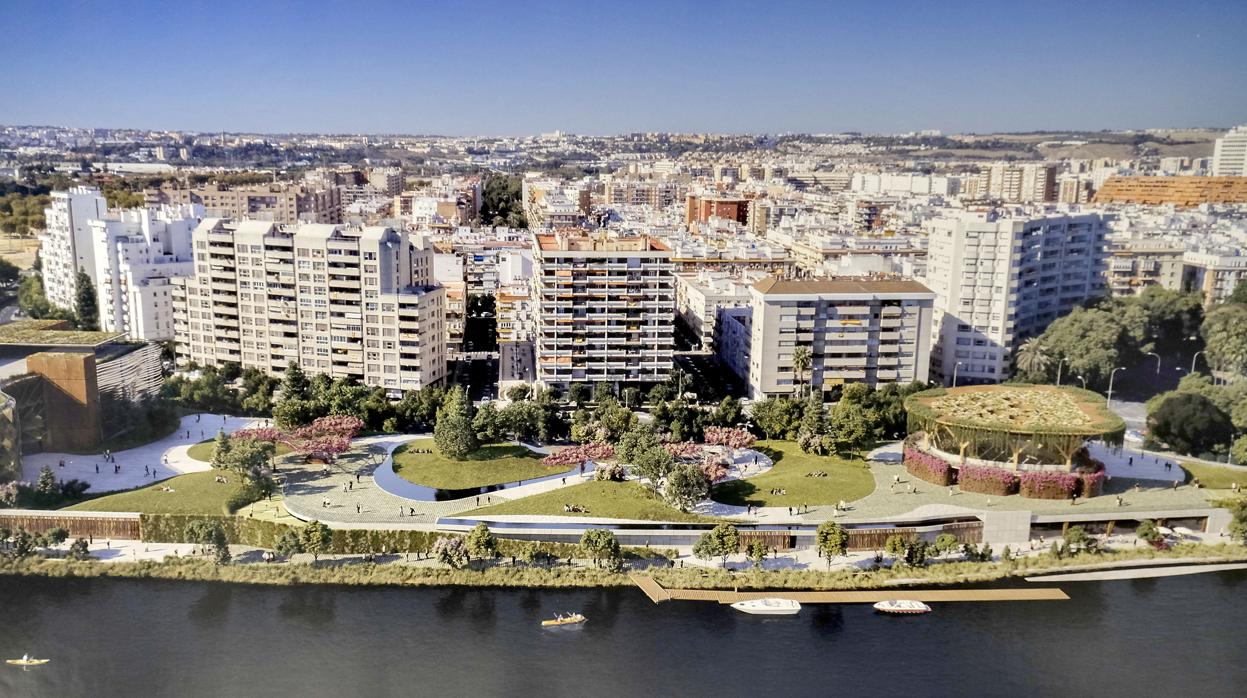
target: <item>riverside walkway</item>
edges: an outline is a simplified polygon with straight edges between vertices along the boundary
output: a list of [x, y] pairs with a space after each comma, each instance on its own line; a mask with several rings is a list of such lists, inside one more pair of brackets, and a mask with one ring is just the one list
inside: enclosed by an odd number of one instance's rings
[[670, 600], [709, 601], [725, 604], [762, 598], [785, 598], [804, 604], [831, 603], [869, 603], [897, 599], [907, 599], [930, 602], [1046, 601], [1068, 600], [1068, 595], [1057, 587], [1027, 588], [876, 590], [844, 591], [802, 591], [784, 590], [739, 592], [726, 590], [670, 589], [664, 588], [650, 576], [632, 573], [628, 576], [653, 602], [658, 603]]

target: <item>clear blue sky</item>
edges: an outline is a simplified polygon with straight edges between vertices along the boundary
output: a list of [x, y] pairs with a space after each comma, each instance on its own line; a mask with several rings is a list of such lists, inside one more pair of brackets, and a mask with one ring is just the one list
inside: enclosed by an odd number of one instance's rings
[[296, 2], [285, 0], [132, 2], [124, 0], [0, 0], [0, 123], [271, 132], [432, 133], [455, 135], [517, 135], [556, 130], [598, 134], [634, 131], [725, 132], [841, 131], [892, 132], [929, 128], [963, 132], [1233, 125], [1247, 122], [1247, 2], [1130, 1], [864, 2], [704, 1], [533, 2], [494, 0], [467, 2]]

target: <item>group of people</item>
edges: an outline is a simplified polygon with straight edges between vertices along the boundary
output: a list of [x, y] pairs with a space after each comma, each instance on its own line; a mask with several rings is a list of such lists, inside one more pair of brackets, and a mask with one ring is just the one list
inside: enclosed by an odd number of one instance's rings
[[771, 488], [769, 492], [772, 495], [787, 495], [786, 489], [776, 488]]
[[563, 507], [564, 512], [571, 513], [588, 513], [588, 509], [581, 505], [571, 504], [564, 504]]
[[805, 477], [823, 478], [828, 477], [828, 473], [825, 471], [814, 471], [804, 474]]

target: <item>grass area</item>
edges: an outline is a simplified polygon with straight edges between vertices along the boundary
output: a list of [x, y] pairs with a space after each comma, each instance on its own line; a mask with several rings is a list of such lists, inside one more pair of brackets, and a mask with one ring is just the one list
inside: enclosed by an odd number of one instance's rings
[[[712, 498], [720, 502], [733, 505], [778, 506], [825, 505], [837, 503], [841, 500], [848, 502], [863, 498], [874, 491], [875, 481], [864, 460], [850, 461], [834, 457], [819, 456], [803, 453], [793, 441], [761, 441], [754, 447], [772, 459], [776, 465], [767, 473], [754, 477], [722, 483], [713, 489]], [[811, 477], [806, 475], [817, 472], [825, 472], [827, 477]], [[771, 490], [783, 490], [787, 494], [771, 494]]]
[[[530, 496], [473, 511], [466, 515], [532, 515], [571, 516], [680, 522], [709, 522], [717, 519], [682, 512], [669, 505], [647, 488], [635, 481], [618, 482], [602, 481], [590, 481], [585, 483]], [[570, 513], [563, 510], [565, 504], [577, 505], [586, 509], [585, 513]]]
[[[415, 484], [441, 489], [466, 489], [539, 478], [567, 471], [564, 466], [548, 467], [542, 465], [541, 459], [526, 447], [512, 444], [496, 444], [484, 446], [461, 461], [450, 459], [439, 453], [432, 439], [422, 439], [405, 444], [394, 451], [394, 471], [401, 477]], [[415, 453], [414, 450], [429, 450], [431, 453]]]
[[1180, 465], [1186, 473], [1185, 481], [1189, 482], [1197, 476], [1203, 488], [1230, 490], [1232, 484], [1236, 483], [1241, 486], [1247, 485], [1247, 472], [1239, 468], [1218, 466], [1200, 463], [1184, 462]]
[[[202, 462], [207, 463], [211, 463], [215, 450], [215, 438], [211, 438], [202, 441], [192, 446], [188, 450], [188, 456], [193, 459]], [[287, 444], [279, 443], [276, 447], [275, 455], [278, 457], [286, 455], [293, 451]]]
[[142, 426], [113, 438], [102, 441], [99, 445], [86, 449], [70, 449], [66, 452], [78, 455], [94, 455], [101, 454], [106, 450], [116, 453], [146, 445], [165, 438], [179, 431], [181, 424], [177, 421], [173, 421], [166, 430], [159, 430], [153, 429], [144, 422]]
[[[241, 489], [241, 480], [233, 474], [226, 474], [229, 484], [216, 483], [213, 478], [222, 473], [214, 470], [181, 475], [155, 484], [132, 490], [105, 495], [70, 506], [67, 510], [82, 511], [138, 512], [156, 514], [203, 515], [219, 515], [225, 513], [227, 501]], [[172, 492], [163, 491], [164, 486], [170, 488]]]

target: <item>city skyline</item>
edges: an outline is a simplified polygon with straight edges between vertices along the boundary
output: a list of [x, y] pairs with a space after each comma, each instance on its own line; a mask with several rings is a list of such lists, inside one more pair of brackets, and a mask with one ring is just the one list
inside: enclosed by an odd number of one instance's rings
[[8, 69], [0, 78], [0, 89], [18, 97], [0, 108], [0, 122], [88, 127], [271, 133], [402, 133], [456, 136], [515, 136], [560, 130], [585, 134], [644, 132], [722, 133], [839, 132], [893, 133], [929, 129], [967, 133], [1231, 126], [1247, 121], [1247, 94], [1222, 87], [1247, 82], [1247, 47], [1237, 40], [1247, 22], [1247, 8], [1228, 2], [1176, 9], [1159, 3], [1065, 6], [1066, 12], [1020, 8], [936, 8], [907, 3], [880, 9], [781, 2], [762, 13], [744, 4], [667, 3], [659, 6], [583, 7], [548, 2], [517, 7], [484, 2], [469, 16], [454, 8], [379, 3], [333, 15], [333, 8], [274, 2], [250, 9], [231, 2], [180, 6], [176, 17], [155, 3], [83, 4], [63, 10], [15, 1], [0, 8], [0, 21], [17, 29], [0, 54]]

